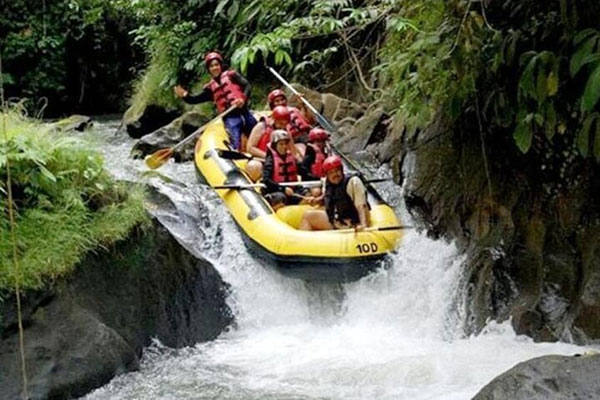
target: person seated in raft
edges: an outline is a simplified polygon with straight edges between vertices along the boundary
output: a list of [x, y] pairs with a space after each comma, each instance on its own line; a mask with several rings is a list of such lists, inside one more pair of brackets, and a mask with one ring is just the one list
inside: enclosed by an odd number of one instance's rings
[[[309, 142], [306, 148], [306, 151], [302, 161], [300, 170], [303, 181], [310, 181], [319, 180], [325, 176], [322, 167], [324, 161], [328, 154], [327, 141], [329, 139], [329, 135], [323, 128], [315, 127], [317, 128], [312, 128], [309, 134]], [[319, 202], [322, 201], [322, 191], [320, 187], [312, 187], [311, 192], [312, 196], [316, 198]]]
[[312, 129], [309, 134], [309, 142], [306, 148], [306, 151], [302, 161], [303, 168], [302, 169], [303, 174], [302, 176], [303, 180], [318, 180], [324, 177], [325, 175], [322, 169], [323, 162], [328, 156], [327, 142], [329, 138], [329, 134], [323, 129], [317, 127]]
[[301, 104], [302, 110], [288, 105], [288, 101], [284, 92], [280, 89], [275, 89], [268, 94], [268, 102], [271, 110], [278, 106], [282, 106], [287, 107], [290, 112], [290, 122], [287, 130], [291, 135], [294, 141], [295, 145], [298, 149], [300, 158], [304, 156], [307, 144], [309, 140], [308, 138], [312, 125], [311, 121], [313, 120], [312, 114]]
[[[262, 117], [259, 122], [253, 129], [248, 140], [247, 147], [249, 153], [253, 156], [265, 160], [267, 153], [267, 148], [271, 140], [272, 132], [277, 129], [286, 130], [289, 125], [290, 119], [290, 113], [286, 106], [277, 106], [272, 111], [270, 117]], [[257, 181], [261, 177], [263, 168], [263, 163], [256, 159], [248, 161], [245, 169], [249, 176], [253, 181]], [[296, 151], [294, 146], [294, 156]]]
[[219, 113], [223, 112], [233, 105], [239, 108], [232, 111], [223, 118], [226, 130], [229, 136], [232, 148], [242, 151], [242, 135], [248, 136], [257, 123], [255, 118], [247, 107], [247, 100], [250, 96], [251, 86], [245, 78], [237, 72], [224, 65], [222, 56], [217, 52], [208, 52], [205, 57], [205, 64], [211, 76], [210, 82], [204, 86], [203, 90], [200, 94], [193, 96], [180, 85], [174, 87], [175, 95], [191, 105], [213, 100]]
[[263, 182], [265, 185], [262, 192], [268, 200], [276, 197], [268, 195], [277, 192], [283, 192], [286, 196], [286, 205], [314, 202], [314, 200], [311, 196], [307, 196], [307, 190], [300, 186], [292, 187], [279, 185], [284, 182], [294, 182], [298, 181], [298, 166], [292, 150], [293, 143], [288, 132], [284, 130], [274, 130], [271, 136], [271, 142], [267, 148], [263, 172]]
[[332, 155], [325, 159], [322, 166], [322, 170], [326, 177], [325, 204], [325, 210], [309, 210], [305, 212], [299, 227], [300, 230], [323, 230], [355, 228], [356, 232], [364, 230], [370, 224], [370, 214], [366, 188], [360, 177], [352, 175], [344, 175], [342, 161], [338, 156]]

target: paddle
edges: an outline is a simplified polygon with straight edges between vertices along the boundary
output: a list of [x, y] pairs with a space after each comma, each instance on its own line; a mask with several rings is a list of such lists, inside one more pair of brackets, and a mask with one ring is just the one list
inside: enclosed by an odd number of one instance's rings
[[[263, 188], [267, 186], [262, 183], [255, 183], [253, 184], [227, 185], [221, 185], [213, 186], [213, 189], [226, 189], [239, 190], [255, 188]], [[322, 185], [320, 181], [306, 181], [302, 182], [283, 182], [278, 184], [279, 186], [286, 187], [304, 186], [309, 187], [318, 186]]]
[[[398, 226], [378, 227], [368, 227], [361, 231], [357, 231], [354, 229], [349, 229], [335, 230], [336, 233], [357, 233], [366, 232], [387, 231], [396, 230], [413, 229], [413, 226], [399, 225]], [[312, 231], [315, 232], [323, 232], [321, 231]]]
[[335, 132], [336, 130], [335, 126], [316, 110], [316, 108], [309, 102], [294, 88], [275, 70], [271, 67], [268, 67], [269, 71], [299, 98], [310, 110], [314, 114], [318, 121], [321, 126], [325, 129], [330, 132]]
[[[302, 96], [301, 96], [299, 92], [292, 87], [290, 83], [285, 80], [278, 72], [271, 67], [268, 67], [269, 71], [299, 98], [310, 110], [316, 117], [319, 124], [326, 130], [330, 132], [337, 132], [337, 129], [334, 124], [316, 110], [316, 108]], [[362, 175], [359, 168], [347, 157], [336, 149], [336, 152], [355, 170]]]
[[[322, 186], [323, 182], [319, 180], [314, 180], [312, 181], [284, 182], [278, 184], [280, 185], [278, 186], [289, 187], [301, 186], [306, 187], [317, 187]], [[266, 186], [261, 183], [255, 183], [253, 184], [227, 185], [221, 185], [213, 186], [213, 189], [241, 189], [262, 188]], [[364, 183], [376, 183], [380, 182], [389, 181], [393, 178], [379, 178], [377, 179], [365, 180]]]
[[250, 154], [232, 150], [221, 149], [217, 149], [216, 151], [219, 156], [220, 157], [224, 159], [237, 160], [242, 160], [244, 159], [249, 160], [256, 159], [254, 160], [264, 161], [264, 159], [259, 157], [256, 157]]
[[226, 110], [222, 113], [218, 115], [207, 123], [199, 128], [193, 133], [186, 138], [181, 141], [173, 146], [169, 148], [161, 149], [157, 151], [148, 157], [145, 161], [147, 166], [151, 169], [156, 169], [163, 165], [174, 153], [175, 150], [181, 147], [193, 139], [205, 130], [207, 126], [215, 122], [223, 117], [228, 114], [236, 108], [236, 106], [231, 106]]

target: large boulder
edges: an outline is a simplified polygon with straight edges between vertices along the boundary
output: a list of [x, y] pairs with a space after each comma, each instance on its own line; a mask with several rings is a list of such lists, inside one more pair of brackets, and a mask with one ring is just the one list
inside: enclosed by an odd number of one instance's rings
[[541, 400], [600, 399], [600, 353], [581, 356], [545, 356], [522, 362], [494, 379], [476, 394], [472, 400]]
[[383, 109], [379, 108], [365, 114], [354, 123], [349, 133], [342, 137], [334, 138], [334, 142], [339, 150], [345, 153], [351, 154], [363, 150], [371, 143], [378, 143], [382, 142], [386, 135], [385, 128], [381, 126], [385, 116]]
[[[347, 118], [351, 118], [355, 120], [359, 118], [365, 113], [365, 109], [358, 104], [330, 93], [326, 93], [322, 94], [298, 84], [292, 84], [292, 87], [302, 94], [307, 101], [320, 113], [330, 121], [337, 122], [341, 121]], [[296, 107], [300, 107], [302, 102], [287, 89], [286, 94], [289, 100], [289, 104]]]
[[[176, 144], [194, 132], [208, 121], [208, 118], [199, 112], [192, 111], [184, 114], [171, 122], [144, 136], [136, 142], [132, 149], [132, 154], [134, 157], [141, 158], [160, 149], [170, 147]], [[194, 152], [195, 140], [190, 140], [187, 144], [178, 149], [175, 153], [175, 158], [179, 161], [185, 161], [193, 159]]]
[[168, 124], [181, 115], [179, 111], [175, 110], [168, 110], [160, 106], [154, 105], [149, 105], [138, 115], [128, 111], [124, 114], [122, 124], [129, 136], [136, 139], [155, 131], [160, 128]]
[[[169, 347], [189, 346], [195, 343], [215, 339], [232, 321], [232, 316], [225, 302], [227, 287], [216, 270], [208, 262], [193, 257], [157, 222], [150, 227], [134, 231], [129, 238], [118, 243], [109, 249], [99, 249], [85, 258], [70, 277], [60, 280], [47, 290], [25, 293], [23, 297], [24, 323], [24, 348], [31, 399], [66, 399], [80, 396], [106, 383], [116, 375], [137, 368], [143, 347], [148, 346], [155, 337]], [[0, 304], [0, 399], [18, 399], [21, 388], [18, 337], [14, 299], [10, 297]]]

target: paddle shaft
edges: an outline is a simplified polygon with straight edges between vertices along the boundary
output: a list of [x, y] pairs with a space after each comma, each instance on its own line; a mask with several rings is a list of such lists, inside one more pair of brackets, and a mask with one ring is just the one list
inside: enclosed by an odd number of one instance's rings
[[[329, 121], [321, 114], [317, 111], [315, 107], [302, 96], [300, 95], [298, 91], [293, 88], [290, 83], [285, 80], [278, 72], [271, 67], [268, 67], [271, 73], [296, 95], [310, 110], [316, 116], [319, 123], [324, 129], [330, 132], [337, 132], [337, 129], [334, 124]], [[359, 168], [347, 157], [336, 149], [336, 152], [357, 172], [362, 175]], [[334, 147], [332, 143], [330, 147]]]
[[238, 106], [232, 105], [226, 110], [212, 119], [207, 123], [200, 127], [193, 133], [189, 136], [172, 147], [171, 148], [173, 151], [181, 147], [193, 139], [202, 132], [206, 129], [206, 127], [227, 115]]
[[[285, 182], [279, 183], [278, 186], [289, 187], [294, 187], [298, 186], [309, 187], [319, 187], [324, 183], [321, 181], [315, 180], [313, 181]], [[229, 185], [223, 185], [213, 186], [213, 189], [239, 189], [262, 188], [267, 186], [261, 183], [255, 183], [253, 184]], [[374, 183], [386, 181], [391, 180], [390, 178], [380, 178], [378, 179], [366, 180], [365, 183]]]
[[268, 67], [271, 73], [279, 80], [299, 98], [310, 110], [317, 118], [320, 124], [327, 130], [331, 132], [337, 131], [336, 130], [335, 126], [328, 121], [325, 117], [321, 115], [311, 103], [302, 96], [301, 96], [299, 92], [294, 88], [275, 70], [271, 67]]
[[264, 162], [264, 158], [257, 157], [250, 154], [232, 150], [219, 149], [218, 148], [217, 153], [221, 158], [227, 159], [238, 160], [242, 159], [251, 160], [257, 160], [263, 162]]
[[[361, 231], [357, 231], [354, 229], [349, 229], [335, 230], [336, 233], [353, 233], [368, 232], [387, 231], [396, 230], [413, 229], [413, 227], [412, 226], [402, 225], [397, 225], [399, 226], [377, 227], [368, 227], [364, 229]], [[317, 232], [319, 231], [314, 231]]]

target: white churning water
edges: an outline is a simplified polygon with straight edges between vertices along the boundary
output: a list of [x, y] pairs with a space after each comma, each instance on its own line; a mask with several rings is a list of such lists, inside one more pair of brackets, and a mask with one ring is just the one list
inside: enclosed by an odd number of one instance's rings
[[[179, 218], [159, 216], [190, 251], [208, 258], [231, 286], [228, 302], [235, 315], [236, 326], [213, 341], [178, 350], [168, 349], [157, 342], [145, 351], [140, 371], [121, 375], [105, 386], [89, 394], [86, 399], [435, 399], [469, 399], [484, 385], [496, 376], [520, 361], [547, 354], [573, 354], [587, 349], [567, 344], [536, 344], [526, 337], [516, 336], [509, 324], [490, 323], [483, 333], [475, 337], [464, 337], [462, 261], [453, 245], [433, 240], [416, 231], [407, 231], [402, 247], [393, 256], [393, 265], [386, 270], [380, 270], [355, 283], [340, 285], [311, 285], [285, 277], [257, 262], [247, 254], [238, 231], [219, 199], [211, 191], [187, 181], [187, 189], [155, 181], [160, 192], [171, 198]], [[165, 173], [174, 177], [192, 176], [193, 167], [188, 166], [169, 166]], [[191, 225], [202, 231], [202, 243], [193, 240], [197, 235], [189, 230]], [[399, 193], [399, 188], [386, 183], [385, 193]], [[195, 213], [198, 220], [190, 225]]]

